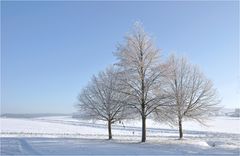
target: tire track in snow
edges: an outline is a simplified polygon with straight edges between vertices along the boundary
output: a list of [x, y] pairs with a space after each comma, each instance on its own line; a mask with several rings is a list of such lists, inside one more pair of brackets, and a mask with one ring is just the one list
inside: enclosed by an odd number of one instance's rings
[[35, 150], [24, 138], [20, 138], [18, 139], [21, 147], [24, 152], [26, 151], [27, 153], [35, 155], [40, 155], [40, 153]]

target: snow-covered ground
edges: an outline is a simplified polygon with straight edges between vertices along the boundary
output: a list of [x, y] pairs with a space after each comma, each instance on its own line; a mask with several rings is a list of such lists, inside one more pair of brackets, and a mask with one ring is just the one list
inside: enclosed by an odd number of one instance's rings
[[135, 120], [127, 121], [123, 121], [123, 123], [116, 123], [112, 126], [113, 140], [109, 141], [107, 140], [107, 126], [105, 122], [99, 121], [80, 120], [74, 119], [69, 116], [60, 116], [58, 117], [48, 117], [21, 119], [19, 118], [0, 118], [1, 130], [1, 154], [88, 154], [104, 154], [113, 155], [117, 154], [121, 155], [125, 154], [130, 155], [134, 155], [143, 154], [145, 155], [158, 154], [228, 154], [239, 155], [240, 139], [240, 122], [239, 118], [221, 117], [215, 117], [207, 123], [208, 127], [192, 122], [184, 122], [184, 139], [179, 141], [177, 128], [173, 128], [167, 125], [156, 123], [151, 120], [147, 120], [147, 143], [140, 143], [141, 135], [141, 122]]

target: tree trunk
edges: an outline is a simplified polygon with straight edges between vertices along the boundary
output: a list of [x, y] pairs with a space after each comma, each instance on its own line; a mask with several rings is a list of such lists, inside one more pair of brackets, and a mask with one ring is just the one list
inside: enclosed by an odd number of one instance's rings
[[182, 139], [183, 137], [182, 124], [182, 120], [180, 118], [178, 122], [179, 122], [179, 139]]
[[112, 139], [111, 125], [112, 124], [111, 120], [108, 120], [108, 128], [109, 140]]
[[142, 142], [145, 142], [146, 140], [146, 118], [143, 114], [142, 119]]

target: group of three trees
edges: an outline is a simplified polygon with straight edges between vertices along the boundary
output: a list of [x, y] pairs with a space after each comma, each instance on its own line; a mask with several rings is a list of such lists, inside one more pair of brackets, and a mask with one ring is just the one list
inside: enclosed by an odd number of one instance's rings
[[212, 82], [204, 76], [197, 66], [190, 64], [185, 58], [172, 55], [164, 62], [160, 62], [160, 52], [151, 39], [140, 24], [135, 24], [131, 33], [125, 38], [125, 43], [118, 46], [115, 55], [119, 61], [96, 76], [93, 76], [89, 84], [84, 88], [82, 90], [79, 96], [79, 101], [78, 108], [81, 114], [92, 119], [97, 119], [107, 121], [108, 125], [109, 140], [112, 138], [111, 126], [114, 122], [133, 117], [138, 117], [134, 114], [138, 114], [142, 121], [142, 142], [146, 142], [146, 120], [149, 115], [156, 121], [163, 121], [173, 124], [177, 124], [179, 128], [179, 138], [183, 138], [182, 122], [186, 119], [191, 119], [203, 122], [211, 111], [215, 111], [214, 107], [218, 102], [216, 95], [216, 91], [213, 87]]

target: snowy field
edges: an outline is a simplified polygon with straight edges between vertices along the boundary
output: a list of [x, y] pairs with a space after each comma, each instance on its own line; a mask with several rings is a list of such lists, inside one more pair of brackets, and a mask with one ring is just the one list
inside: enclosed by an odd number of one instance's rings
[[239, 118], [225, 117], [216, 117], [209, 121], [207, 127], [191, 122], [184, 122], [184, 140], [178, 140], [178, 133], [177, 128], [171, 127], [167, 125], [156, 123], [151, 120], [147, 120], [147, 143], [140, 143], [141, 135], [141, 122], [133, 120], [121, 123], [116, 123], [112, 126], [113, 140], [108, 141], [107, 126], [105, 122], [100, 121], [78, 120], [74, 119], [69, 116], [60, 116], [58, 117], [24, 118], [0, 118], [1, 130], [1, 155], [6, 155], [27, 154], [34, 155], [39, 154], [44, 155], [73, 154], [83, 154], [88, 155], [92, 154], [105, 155], [168, 155], [183, 155], [181, 154], [194, 155], [207, 154], [214, 155], [218, 154], [225, 155], [239, 155], [240, 139], [240, 122]]

